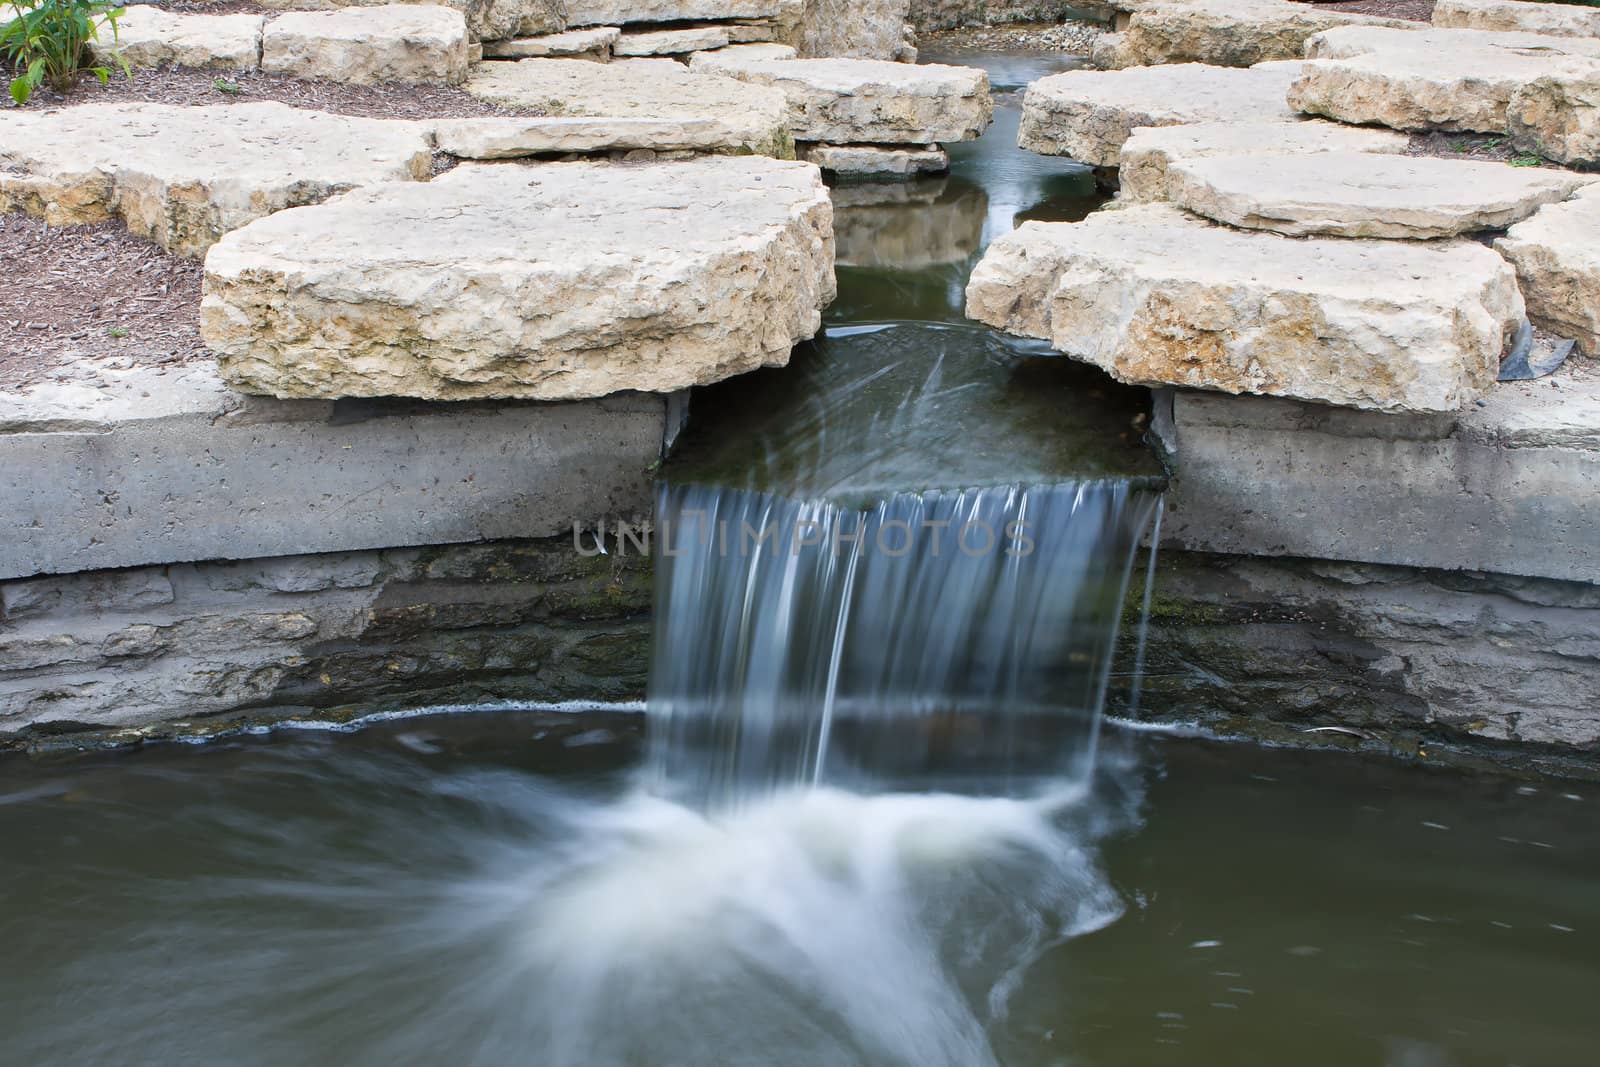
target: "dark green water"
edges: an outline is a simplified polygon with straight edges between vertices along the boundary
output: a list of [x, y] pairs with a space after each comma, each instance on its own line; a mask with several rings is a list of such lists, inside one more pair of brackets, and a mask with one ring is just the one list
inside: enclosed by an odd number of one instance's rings
[[1316, 1067], [1570, 1067], [1591, 1062], [1600, 1026], [1593, 1009], [1600, 954], [1600, 829], [1593, 791], [1420, 770], [1344, 756], [1113, 736], [1093, 795], [1059, 799], [1048, 816], [909, 780], [904, 794], [783, 799], [712, 822], [637, 791], [633, 724], [504, 714], [391, 723], [358, 735], [305, 734], [58, 761], [1, 760], [0, 1062], [8, 1064], [737, 1064], [1277, 1065]]

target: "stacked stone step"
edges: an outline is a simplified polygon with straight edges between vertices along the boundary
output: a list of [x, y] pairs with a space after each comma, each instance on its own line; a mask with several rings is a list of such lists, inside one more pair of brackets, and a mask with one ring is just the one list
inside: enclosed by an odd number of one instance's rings
[[941, 144], [976, 139], [988, 127], [994, 111], [987, 76], [981, 69], [931, 64], [911, 65], [878, 60], [794, 58], [767, 45], [745, 45], [694, 54], [689, 63], [691, 72], [779, 90], [786, 99], [789, 129], [797, 144], [799, 156], [835, 173], [854, 177], [901, 178], [948, 169], [948, 158]]
[[[1500, 362], [1527, 319], [1600, 354], [1600, 260], [1586, 236], [1600, 231], [1600, 197], [1590, 125], [1597, 40], [1589, 17], [1562, 10], [1557, 34], [1543, 5], [1511, 0], [1440, 0], [1437, 26], [1340, 25], [1308, 33], [1319, 11], [1250, 0], [1220, 8], [1209, 0], [1155, 0], [1132, 14], [1120, 54], [1141, 67], [1055, 74], [1027, 91], [1021, 146], [1082, 161], [1121, 189], [1116, 204], [1078, 224], [1029, 223], [994, 244], [971, 278], [968, 315], [1157, 389], [1155, 429], [1175, 471], [1163, 544], [1192, 551], [1438, 568], [1592, 584], [1600, 574], [1599, 362], [1574, 357], [1548, 380], [1496, 382]], [[1575, 170], [1424, 156], [1413, 135], [1437, 130], [1492, 133]], [[1184, 47], [1157, 48], [1160, 26], [1196, 26]], [[1294, 54], [1297, 37], [1308, 59], [1251, 64], [1255, 57]], [[1247, 11], [1267, 22], [1241, 28]]]
[[264, 69], [270, 72], [356, 83], [397, 82], [457, 84], [465, 79], [467, 66], [484, 58], [578, 58], [607, 61], [613, 57], [666, 56], [684, 58], [692, 53], [741, 43], [785, 42], [804, 55], [913, 60], [916, 52], [907, 40], [904, 0], [862, 0], [837, 9], [825, 0], [433, 0], [368, 3], [363, 0], [266, 0], [267, 7], [285, 9], [283, 14], [198, 15], [169, 12], [149, 4], [135, 4], [121, 22], [119, 35], [96, 46], [106, 58], [117, 52], [133, 66], [171, 65], [232, 70]]
[[1107, 69], [1176, 63], [1200, 63], [1244, 68], [1265, 62], [1302, 59], [1307, 39], [1321, 31], [1345, 25], [1367, 25], [1406, 28], [1412, 24], [1403, 20], [1332, 10], [1293, 0], [1116, 0], [1124, 9], [1118, 32], [1098, 39], [1093, 54], [1094, 65]]
[[695, 52], [748, 43], [781, 43], [808, 57], [842, 56], [902, 60], [915, 59], [906, 24], [906, 0], [852, 0], [848, 4], [827, 0], [569, 0], [558, 6], [541, 0], [523, 0], [543, 4], [541, 17], [526, 21], [514, 32], [483, 31], [487, 55], [522, 58], [540, 55], [577, 57], [580, 53], [546, 49], [563, 47], [562, 42], [545, 40], [575, 30], [612, 29], [618, 32], [600, 49], [583, 48], [581, 57], [605, 61], [613, 56], [686, 56]]
[[358, 84], [388, 83], [460, 84], [477, 55], [463, 11], [440, 4], [391, 3], [374, 6], [318, 11], [293, 11], [278, 15], [206, 15], [173, 13], [145, 4], [131, 6], [118, 22], [116, 36], [106, 32], [93, 47], [105, 60], [119, 54], [133, 67], [166, 65], [239, 71], [250, 70]]

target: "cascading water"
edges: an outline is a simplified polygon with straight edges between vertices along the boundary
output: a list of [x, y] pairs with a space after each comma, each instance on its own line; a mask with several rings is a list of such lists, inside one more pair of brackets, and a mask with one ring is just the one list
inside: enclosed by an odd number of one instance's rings
[[[1096, 742], [1107, 687], [1137, 547], [1159, 513], [1154, 462], [1136, 446], [1145, 398], [1029, 344], [957, 323], [963, 279], [982, 242], [1038, 203], [1051, 217], [1078, 217], [1096, 203], [1086, 169], [1014, 152], [1016, 99], [1002, 102], [1003, 129], [952, 154], [957, 171], [944, 195], [888, 184], [840, 191], [841, 297], [826, 336], [796, 352], [794, 365], [696, 392], [697, 415], [660, 499], [657, 636], [647, 710], [648, 754], [643, 781], [556, 782], [502, 770], [418, 774], [433, 751], [425, 737], [403, 758], [249, 760], [251, 786], [277, 814], [267, 823], [158, 776], [141, 789], [182, 795], [173, 838], [200, 855], [193, 877], [116, 886], [134, 921], [113, 945], [62, 964], [54, 983], [6, 987], [2, 1006], [31, 1023], [7, 1048], [19, 1062], [298, 1064], [317, 1067], [434, 1063], [555, 1067], [974, 1067], [1061, 1062], [1048, 1037], [1006, 1023], [1028, 970], [1060, 943], [1113, 922], [1125, 906], [1099, 868], [1095, 843], [1130, 820], [1138, 789]], [[137, 840], [138, 816], [107, 798], [110, 847]], [[81, 923], [72, 913], [28, 950], [46, 962]], [[695, 472], [694, 437], [723, 446]], [[358, 833], [325, 814], [344, 806], [359, 814]], [[99, 899], [70, 882], [62, 899]]]
[[968, 787], [1012, 793], [1024, 782], [1088, 777], [1136, 548], [1153, 521], [1159, 498], [1123, 479], [1029, 488], [1007, 487], [894, 494], [864, 511], [825, 501], [690, 485], [665, 488], [658, 500], [657, 625], [648, 708], [653, 765], [662, 786], [717, 805], [788, 787], [832, 783], [871, 791], [911, 776], [963, 777]]

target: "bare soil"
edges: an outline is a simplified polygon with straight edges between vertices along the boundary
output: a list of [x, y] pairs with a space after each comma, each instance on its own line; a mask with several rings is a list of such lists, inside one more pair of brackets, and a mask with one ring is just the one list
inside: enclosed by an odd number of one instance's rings
[[66, 361], [84, 356], [115, 358], [150, 365], [174, 365], [211, 358], [199, 336], [202, 264], [168, 254], [152, 241], [129, 234], [119, 220], [91, 226], [49, 227], [39, 219], [16, 213], [0, 214], [0, 263], [6, 264], [6, 284], [0, 288], [0, 391], [14, 391], [45, 380]]
[[1588, 173], [1594, 169], [1586, 167], [1568, 167], [1513, 147], [1509, 138], [1502, 135], [1435, 131], [1412, 134], [1406, 154], [1416, 156], [1434, 156], [1444, 158], [1505, 162], [1511, 165], [1536, 167]]
[[1342, 0], [1332, 3], [1317, 3], [1316, 6], [1337, 11], [1373, 15], [1424, 22], [1431, 22], [1435, 0]]
[[[456, 87], [391, 83], [367, 87], [254, 71], [224, 72], [183, 68], [135, 68], [131, 80], [116, 72], [104, 87], [91, 77], [65, 95], [40, 87], [27, 106], [30, 110], [97, 103], [148, 102], [184, 106], [218, 105], [275, 100], [295, 107], [357, 117], [415, 119], [537, 114], [531, 109], [512, 110], [485, 102]], [[0, 77], [9, 80], [4, 65], [0, 63]]]
[[173, 13], [218, 15], [233, 14], [258, 14], [275, 15], [285, 13], [283, 8], [269, 8], [249, 0], [154, 0], [150, 5]]

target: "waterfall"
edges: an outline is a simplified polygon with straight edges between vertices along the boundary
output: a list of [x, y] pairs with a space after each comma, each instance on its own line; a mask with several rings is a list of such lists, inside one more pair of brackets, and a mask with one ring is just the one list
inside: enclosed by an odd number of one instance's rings
[[1013, 792], [1034, 780], [1083, 779], [1090, 769], [1135, 553], [1157, 512], [1160, 496], [1124, 480], [894, 494], [865, 509], [753, 491], [689, 485], [662, 487], [656, 513], [657, 615], [648, 705], [652, 768], [661, 784], [706, 805], [727, 805], [794, 786], [837, 785], [869, 791], [908, 781], [970, 784], [989, 792]]

